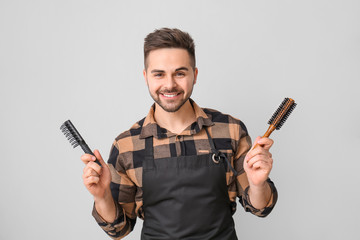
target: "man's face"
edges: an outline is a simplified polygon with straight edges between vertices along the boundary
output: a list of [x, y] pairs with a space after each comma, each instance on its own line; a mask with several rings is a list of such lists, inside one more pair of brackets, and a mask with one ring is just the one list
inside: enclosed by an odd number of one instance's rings
[[151, 96], [157, 104], [167, 112], [175, 112], [181, 108], [186, 101], [190, 98], [197, 76], [197, 69], [194, 70], [191, 65], [190, 57], [188, 53], [185, 49], [173, 48], [162, 48], [150, 52], [147, 59], [147, 69], [145, 69], [143, 73]]

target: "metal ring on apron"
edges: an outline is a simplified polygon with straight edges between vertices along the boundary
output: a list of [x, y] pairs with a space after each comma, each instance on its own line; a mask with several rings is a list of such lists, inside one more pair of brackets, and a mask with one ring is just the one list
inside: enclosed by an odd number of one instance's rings
[[219, 156], [219, 160], [217, 160], [215, 159], [216, 155], [215, 152], [212, 156], [212, 159], [214, 163], [218, 164], [220, 160], [220, 158]]

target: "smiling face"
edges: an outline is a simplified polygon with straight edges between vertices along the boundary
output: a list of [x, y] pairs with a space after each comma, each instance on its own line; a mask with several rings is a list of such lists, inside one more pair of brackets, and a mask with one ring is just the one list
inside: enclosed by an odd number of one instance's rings
[[193, 68], [191, 64], [191, 60], [188, 53], [185, 49], [175, 48], [161, 48], [150, 52], [146, 60], [147, 62], [147, 67], [143, 73], [151, 96], [157, 105], [167, 112], [177, 112], [188, 100], [192, 93], [193, 87], [196, 81], [198, 70]]

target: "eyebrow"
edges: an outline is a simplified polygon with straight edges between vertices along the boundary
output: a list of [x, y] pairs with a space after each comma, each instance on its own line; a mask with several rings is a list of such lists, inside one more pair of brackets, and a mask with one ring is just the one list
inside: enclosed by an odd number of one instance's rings
[[[175, 68], [175, 72], [183, 70], [188, 71], [190, 70], [186, 67], [181, 67], [176, 69]], [[162, 73], [166, 72], [163, 70], [155, 69], [150, 72], [152, 73]]]
[[181, 68], [178, 68], [174, 71], [178, 71], [183, 70], [188, 71], [188, 68], [184, 67], [179, 67]]
[[166, 71], [162, 70], [159, 70], [155, 69], [150, 72], [152, 73], [162, 73]]

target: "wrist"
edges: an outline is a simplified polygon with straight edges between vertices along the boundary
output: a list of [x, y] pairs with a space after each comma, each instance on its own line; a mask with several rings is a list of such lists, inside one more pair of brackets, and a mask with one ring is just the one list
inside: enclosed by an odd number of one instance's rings
[[252, 191], [261, 192], [262, 192], [268, 188], [269, 186], [267, 182], [268, 181], [264, 181], [264, 182], [257, 184], [251, 184], [253, 183], [249, 182], [249, 187]]
[[112, 197], [110, 189], [109, 190], [108, 192], [107, 190], [103, 197], [94, 197], [94, 206], [99, 217], [105, 221], [105, 222], [110, 223], [114, 222], [115, 219], [117, 215], [117, 209], [114, 201]]
[[111, 194], [111, 190], [110, 189], [106, 189], [104, 192], [104, 194], [98, 196], [94, 196], [94, 201], [96, 205], [102, 205], [110, 202], [114, 200], [113, 199]]
[[253, 185], [249, 184], [249, 187], [247, 193], [248, 200], [251, 205], [257, 209], [261, 209], [267, 206], [270, 202], [272, 198], [272, 193], [270, 185], [265, 181], [263, 184]]

